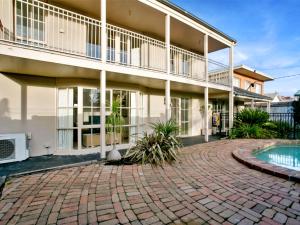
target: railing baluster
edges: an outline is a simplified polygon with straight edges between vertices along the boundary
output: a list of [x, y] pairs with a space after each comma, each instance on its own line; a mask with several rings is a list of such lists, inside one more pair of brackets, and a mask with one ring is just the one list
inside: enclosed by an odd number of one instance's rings
[[[16, 42], [32, 47], [43, 47], [43, 48], [94, 59], [98, 59], [101, 57], [100, 52], [101, 42], [100, 38], [101, 34], [100, 29], [101, 25], [101, 21], [40, 1], [34, 0], [14, 0], [15, 4], [15, 15], [20, 20], [16, 20], [17, 33]], [[166, 71], [166, 47], [165, 42], [134, 32], [109, 24], [107, 24], [107, 60], [112, 63], [116, 63], [116, 58], [122, 64], [164, 72]], [[205, 80], [204, 73], [205, 60], [202, 55], [171, 45], [170, 48], [170, 62], [171, 66], [170, 70], [171, 74], [188, 78], [200, 80]], [[210, 71], [210, 81], [228, 85], [228, 67], [216, 62], [210, 60], [209, 63], [216, 68], [220, 68], [225, 71]], [[8, 28], [8, 39], [11, 40], [11, 25], [9, 21]], [[4, 0], [1, 1], [2, 4], [1, 13], [4, 9], [5, 5]], [[5, 26], [3, 30], [0, 34], [4, 37], [6, 29]], [[120, 43], [115, 43], [118, 35]], [[120, 49], [116, 52], [117, 44]], [[47, 16], [51, 19], [45, 20]]]

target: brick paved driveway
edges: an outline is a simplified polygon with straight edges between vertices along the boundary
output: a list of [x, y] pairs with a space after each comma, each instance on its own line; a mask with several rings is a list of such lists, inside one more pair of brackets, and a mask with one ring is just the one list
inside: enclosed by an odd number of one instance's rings
[[260, 141], [219, 141], [185, 148], [179, 163], [163, 168], [152, 168], [148, 165], [144, 166], [107, 166], [96, 164], [83, 167], [77, 167], [21, 177], [13, 179], [6, 185], [0, 204], [0, 224], [125, 224], [166, 224], [170, 223], [183, 224], [300, 224], [300, 206], [299, 201], [300, 185], [253, 170], [249, 169], [232, 158], [231, 151], [239, 147], [248, 148], [254, 148], [268, 141]]

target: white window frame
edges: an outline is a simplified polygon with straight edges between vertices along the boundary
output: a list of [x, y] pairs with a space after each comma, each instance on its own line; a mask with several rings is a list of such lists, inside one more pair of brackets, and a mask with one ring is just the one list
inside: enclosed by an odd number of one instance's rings
[[241, 88], [241, 79], [237, 77], [234, 77], [234, 82], [233, 86], [236, 87]]
[[[255, 92], [258, 94], [262, 94], [262, 84], [256, 83], [255, 86]], [[260, 90], [257, 89], [258, 87], [259, 89]]]
[[[35, 43], [43, 45], [47, 44], [46, 39], [47, 35], [46, 30], [46, 16], [47, 10], [46, 10], [41, 6], [33, 4], [36, 2], [40, 3], [37, 1], [33, 1], [32, 5], [25, 1], [21, 0], [16, 0], [15, 3], [15, 13], [15, 30], [16, 38], [21, 41], [26, 41], [31, 43]], [[41, 40], [34, 39], [34, 22], [38, 21], [37, 22], [39, 23], [43, 23], [44, 28], [43, 29], [43, 38], [42, 42]], [[23, 19], [25, 19], [25, 18], [22, 11], [23, 11], [23, 4], [26, 4], [27, 8], [27, 34], [25, 38], [23, 35]], [[43, 20], [41, 22], [40, 18], [40, 16], [38, 13], [38, 17], [37, 21], [34, 17], [34, 8], [37, 7], [39, 11], [42, 10], [42, 16]], [[21, 35], [18, 35], [18, 25], [17, 21], [19, 17], [21, 20], [21, 32], [20, 30]], [[21, 15], [17, 15], [17, 5], [18, 1], [21, 5]], [[30, 32], [29, 30], [29, 26], [28, 22], [30, 19]], [[28, 10], [28, 7], [32, 8], [30, 9], [32, 10]]]

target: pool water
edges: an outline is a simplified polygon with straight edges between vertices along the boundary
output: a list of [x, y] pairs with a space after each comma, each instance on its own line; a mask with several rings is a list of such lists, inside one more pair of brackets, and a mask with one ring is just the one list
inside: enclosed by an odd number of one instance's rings
[[300, 171], [300, 145], [284, 145], [282, 146], [273, 146], [260, 151], [255, 152], [254, 155], [257, 159], [273, 164], [287, 168], [296, 170]]

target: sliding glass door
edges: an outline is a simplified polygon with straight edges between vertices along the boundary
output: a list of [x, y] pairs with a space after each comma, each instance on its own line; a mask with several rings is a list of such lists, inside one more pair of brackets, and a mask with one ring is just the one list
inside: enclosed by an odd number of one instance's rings
[[78, 113], [78, 88], [63, 88], [58, 90], [58, 107], [57, 111], [58, 121], [58, 149], [63, 150], [78, 149], [78, 119], [77, 121]]
[[[58, 136], [58, 149], [62, 151], [79, 150], [87, 150], [101, 147], [101, 123], [102, 119], [100, 103], [100, 88], [72, 87], [70, 88], [58, 88], [58, 99], [57, 112], [58, 124], [57, 128]], [[120, 105], [118, 109], [123, 122], [117, 125], [116, 144], [129, 144], [135, 142], [138, 131], [138, 113], [141, 111], [138, 102], [139, 92], [126, 90], [106, 89], [106, 128], [109, 127], [109, 122], [108, 118], [111, 114], [113, 101], [119, 101]], [[107, 128], [105, 136], [106, 144], [109, 146], [113, 144], [113, 136], [109, 128]]]
[[190, 134], [191, 124], [191, 100], [188, 98], [178, 98], [172, 97], [171, 100], [171, 119], [175, 121], [178, 124], [179, 128], [179, 135], [188, 135]]

